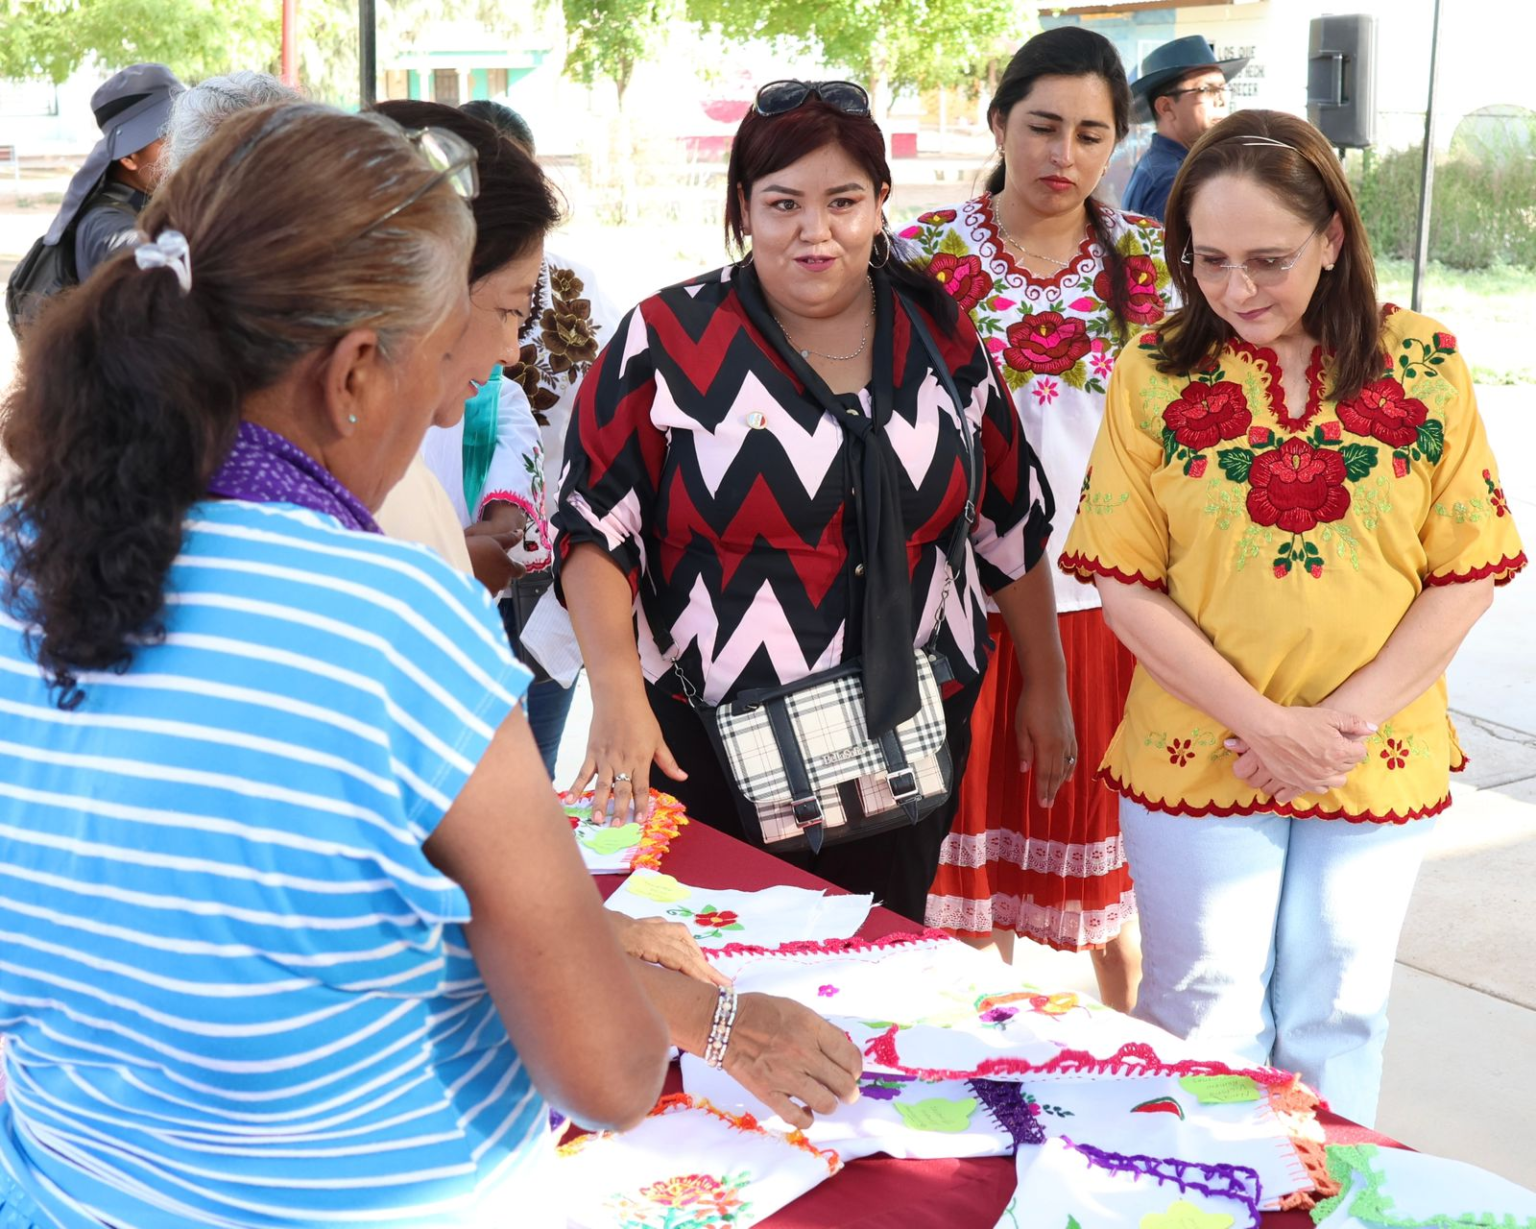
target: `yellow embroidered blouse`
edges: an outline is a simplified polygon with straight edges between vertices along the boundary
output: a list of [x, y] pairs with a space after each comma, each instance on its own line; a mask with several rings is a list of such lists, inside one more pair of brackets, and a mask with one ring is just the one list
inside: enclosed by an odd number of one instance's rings
[[[1375, 657], [1424, 586], [1493, 577], [1503, 584], [1526, 562], [1475, 401], [1470, 375], [1451, 335], [1423, 316], [1389, 307], [1384, 310], [1382, 374], [1348, 402], [1325, 399], [1327, 362], [1315, 351], [1308, 372], [1309, 401], [1299, 416], [1289, 415], [1274, 351], [1236, 342], [1188, 377], [1157, 372], [1159, 335], [1147, 332], [1120, 355], [1108, 388], [1105, 416], [1081, 491], [1078, 514], [1058, 566], [1089, 584], [1097, 574], [1165, 590], [1255, 688], [1281, 705], [1314, 705]], [[1397, 823], [1437, 813], [1449, 803], [1448, 774], [1465, 762], [1448, 716], [1444, 678], [1381, 726], [1344, 787], [1279, 808], [1234, 775], [1226, 731], [1204, 713], [1175, 699], [1138, 666], [1122, 723], [1099, 770], [1111, 787], [1155, 810], [1194, 815], [1269, 813]]]

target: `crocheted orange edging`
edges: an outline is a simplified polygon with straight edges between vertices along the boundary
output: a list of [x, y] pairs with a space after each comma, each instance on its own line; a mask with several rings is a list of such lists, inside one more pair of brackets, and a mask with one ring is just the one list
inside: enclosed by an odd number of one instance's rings
[[[682, 803], [675, 797], [652, 788], [649, 793], [652, 805], [651, 813], [640, 822], [641, 838], [629, 862], [629, 870], [643, 869], [658, 870], [673, 841], [689, 821]], [[560, 794], [562, 806], [568, 808], [578, 807], [584, 804], [590, 807], [594, 791], [588, 791], [574, 799]], [[572, 827], [576, 827], [579, 821], [567, 811]]]
[[[751, 1113], [731, 1114], [717, 1107], [705, 1098], [682, 1093], [664, 1095], [646, 1116], [651, 1118], [677, 1112], [696, 1111], [705, 1113], [741, 1132], [781, 1140], [822, 1160], [832, 1175], [844, 1166], [840, 1157], [834, 1150], [818, 1148], [798, 1129], [785, 1133], [765, 1129]], [[617, 1136], [616, 1132], [601, 1132], [582, 1136], [558, 1148], [556, 1153], [561, 1156], [574, 1156], [596, 1139]]]

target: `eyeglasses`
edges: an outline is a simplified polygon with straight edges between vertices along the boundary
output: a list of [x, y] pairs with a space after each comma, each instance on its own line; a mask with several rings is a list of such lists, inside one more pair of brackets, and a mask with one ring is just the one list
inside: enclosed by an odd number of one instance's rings
[[1191, 87], [1166, 91], [1163, 96], [1176, 97], [1187, 94], [1196, 94], [1201, 95], [1213, 102], [1225, 102], [1230, 91], [1226, 84], [1217, 85], [1210, 84], [1199, 87]]
[[870, 115], [870, 101], [868, 93], [856, 83], [845, 81], [808, 82], [787, 79], [769, 83], [759, 90], [753, 106], [754, 111], [765, 118], [777, 117], [797, 109], [813, 96], [835, 109], [851, 116], [866, 117]]
[[1209, 285], [1225, 285], [1232, 270], [1239, 270], [1254, 287], [1268, 287], [1282, 282], [1300, 258], [1302, 252], [1319, 233], [1321, 229], [1313, 231], [1298, 248], [1287, 256], [1259, 257], [1244, 263], [1225, 263], [1217, 257], [1197, 254], [1192, 251], [1192, 239], [1181, 258], [1184, 264], [1191, 266], [1195, 277], [1199, 282]]
[[455, 194], [468, 203], [478, 195], [477, 151], [466, 140], [449, 130], [441, 127], [428, 127], [421, 129], [401, 129], [423, 160], [436, 174], [419, 187], [405, 199], [366, 227], [362, 233], [367, 234], [414, 204], [440, 183], [446, 181]]

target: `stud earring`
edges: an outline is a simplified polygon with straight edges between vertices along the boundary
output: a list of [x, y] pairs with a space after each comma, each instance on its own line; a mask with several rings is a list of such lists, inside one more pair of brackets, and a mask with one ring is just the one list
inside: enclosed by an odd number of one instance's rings
[[349, 424], [355, 425], [358, 420], [356, 414], [349, 414], [348, 419]]
[[1332, 263], [1328, 263], [1323, 266], [1324, 271], [1333, 271], [1335, 265]]

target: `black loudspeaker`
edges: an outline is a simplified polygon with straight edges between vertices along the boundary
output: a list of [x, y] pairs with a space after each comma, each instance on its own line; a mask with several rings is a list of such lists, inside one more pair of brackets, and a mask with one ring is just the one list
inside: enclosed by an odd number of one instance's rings
[[1317, 17], [1310, 22], [1307, 92], [1307, 118], [1338, 148], [1367, 148], [1375, 143], [1376, 109], [1376, 71], [1375, 66], [1376, 20], [1367, 14]]

